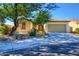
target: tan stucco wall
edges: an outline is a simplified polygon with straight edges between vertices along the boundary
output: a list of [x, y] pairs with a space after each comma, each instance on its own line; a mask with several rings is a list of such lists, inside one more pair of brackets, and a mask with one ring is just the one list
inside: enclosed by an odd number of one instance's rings
[[20, 28], [23, 26], [20, 24], [19, 25], [17, 29], [16, 32], [23, 33], [28, 33], [30, 30], [31, 32], [31, 30], [33, 26], [33, 25], [31, 21], [27, 21], [25, 27], [26, 25], [25, 29]]

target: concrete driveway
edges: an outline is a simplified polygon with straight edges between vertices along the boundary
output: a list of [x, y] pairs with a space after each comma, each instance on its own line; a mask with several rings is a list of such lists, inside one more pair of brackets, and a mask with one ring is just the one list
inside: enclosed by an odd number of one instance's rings
[[44, 37], [38, 37], [40, 38], [35, 37], [19, 40], [10, 41], [6, 42], [0, 42], [0, 55], [7, 55], [5, 54], [9, 55], [14, 54], [15, 55], [19, 54], [20, 55], [50, 55], [48, 56], [53, 55], [79, 55], [79, 37], [73, 34], [69, 33], [61, 33], [53, 32], [55, 33], [52, 32], [50, 33], [48, 33], [48, 35]]

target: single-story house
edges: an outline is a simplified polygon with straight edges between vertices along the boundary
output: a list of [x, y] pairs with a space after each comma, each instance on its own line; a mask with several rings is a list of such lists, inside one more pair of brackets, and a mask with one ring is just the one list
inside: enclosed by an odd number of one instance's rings
[[[44, 26], [44, 30], [47, 32], [74, 32], [76, 28], [79, 28], [79, 20], [49, 20]], [[34, 26], [32, 21], [30, 20], [26, 20], [22, 21], [19, 21], [19, 24], [17, 29], [16, 32], [23, 33], [27, 33], [31, 31], [33, 27]], [[36, 29], [38, 29], [38, 25], [37, 24]], [[41, 31], [41, 30], [40, 29], [40, 31]]]
[[[49, 20], [48, 23], [47, 22], [44, 26], [45, 31], [48, 32], [74, 32], [76, 28], [79, 28], [79, 20]], [[16, 31], [19, 32], [23, 32], [21, 33], [25, 32], [24, 33], [31, 31], [31, 30], [33, 26], [33, 25], [32, 21], [27, 20], [25, 23], [25, 25], [21, 24], [20, 23]], [[38, 25], [36, 28], [38, 29]], [[41, 30], [40, 29], [40, 31], [41, 31]]]

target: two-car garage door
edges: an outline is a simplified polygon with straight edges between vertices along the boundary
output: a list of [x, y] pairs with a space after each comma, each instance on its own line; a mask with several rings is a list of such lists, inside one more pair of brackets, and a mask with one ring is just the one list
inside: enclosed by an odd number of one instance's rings
[[66, 24], [48, 24], [48, 31], [51, 32], [66, 32]]

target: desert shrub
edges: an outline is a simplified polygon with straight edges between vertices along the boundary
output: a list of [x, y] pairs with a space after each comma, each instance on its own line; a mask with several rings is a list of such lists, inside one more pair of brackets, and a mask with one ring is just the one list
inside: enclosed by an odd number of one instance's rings
[[79, 28], [76, 28], [75, 33], [78, 33], [79, 35]]
[[10, 30], [11, 29], [6, 26], [0, 26], [0, 33], [5, 35], [9, 33]]
[[33, 27], [30, 33], [29, 31], [29, 35], [32, 36], [36, 36], [36, 29], [34, 28]]
[[0, 26], [0, 34], [3, 34], [5, 28], [2, 26]]

